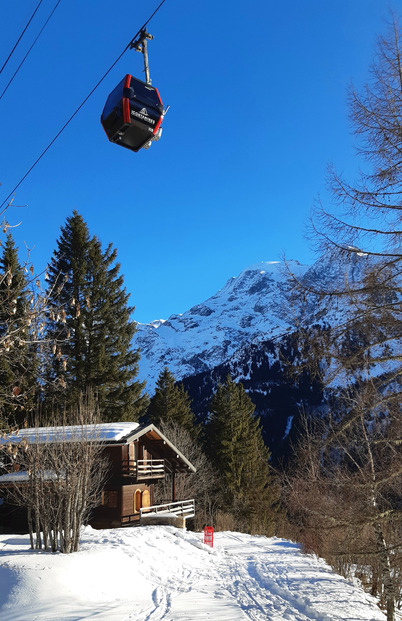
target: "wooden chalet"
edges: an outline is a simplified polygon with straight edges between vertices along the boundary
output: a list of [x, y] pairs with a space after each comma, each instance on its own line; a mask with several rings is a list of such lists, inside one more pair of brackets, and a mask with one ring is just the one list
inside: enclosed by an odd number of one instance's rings
[[[21, 430], [18, 435], [9, 434], [3, 441], [14, 445], [25, 439], [28, 443], [51, 442], [61, 443], [74, 440], [84, 430], [91, 440], [102, 444], [105, 457], [110, 464], [107, 480], [101, 494], [101, 503], [94, 511], [89, 524], [95, 528], [110, 528], [135, 525], [166, 515], [186, 518], [194, 516], [194, 500], [176, 500], [175, 475], [179, 473], [195, 472], [195, 468], [164, 434], [153, 425], [121, 422], [80, 427], [46, 427]], [[154, 505], [154, 483], [169, 476], [171, 483], [171, 498], [164, 504]], [[23, 472], [14, 473], [11, 469], [0, 477], [0, 491], [5, 488], [23, 481]], [[10, 516], [17, 515], [15, 511], [8, 511], [4, 503], [0, 507], [0, 525], [9, 529]]]

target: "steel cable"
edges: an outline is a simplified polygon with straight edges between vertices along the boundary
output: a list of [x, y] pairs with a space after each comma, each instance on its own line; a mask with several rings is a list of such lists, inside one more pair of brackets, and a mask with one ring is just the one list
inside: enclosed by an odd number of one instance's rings
[[112, 70], [132, 44], [159, 10], [165, 2], [167, 0], [162, 0], [155, 10], [131, 40], [118, 57], [92, 89], [86, 97], [66, 122], [48, 145], [42, 152], [32, 165], [5, 199], [0, 206], [0, 215], [4, 212], [8, 205], [4, 209], [4, 207], [15, 192], [43, 157], [78, 113], [92, 95], [107, 76]]
[[22, 32], [16, 43], [10, 53], [5, 62], [0, 70], [0, 74], [1, 74], [8, 63], [12, 55], [17, 47], [23, 36], [30, 24], [32, 20], [39, 8], [43, 0], [40, 0], [29, 20]]
[[50, 20], [61, 1], [62, 0], [58, 0], [56, 4], [45, 22], [35, 39], [22, 60], [18, 66], [16, 70], [6, 86], [0, 96], [0, 102], [1, 100], [11, 84], [21, 68], [29, 54], [33, 48], [43, 31]]

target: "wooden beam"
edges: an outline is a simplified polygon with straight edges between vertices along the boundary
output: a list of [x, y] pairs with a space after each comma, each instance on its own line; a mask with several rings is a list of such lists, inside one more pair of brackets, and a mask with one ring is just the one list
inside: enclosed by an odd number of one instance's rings
[[176, 487], [175, 474], [175, 470], [173, 470], [172, 473], [172, 502], [176, 501]]

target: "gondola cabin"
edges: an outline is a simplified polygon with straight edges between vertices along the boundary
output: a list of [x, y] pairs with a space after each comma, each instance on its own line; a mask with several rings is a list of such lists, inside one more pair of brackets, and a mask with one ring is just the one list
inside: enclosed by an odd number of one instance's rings
[[149, 84], [127, 74], [125, 77], [111, 93], [108, 97], [101, 116], [101, 123], [110, 141], [133, 151], [137, 152], [142, 148], [148, 148], [153, 140], [158, 140], [161, 134], [161, 125], [165, 111], [158, 90]]

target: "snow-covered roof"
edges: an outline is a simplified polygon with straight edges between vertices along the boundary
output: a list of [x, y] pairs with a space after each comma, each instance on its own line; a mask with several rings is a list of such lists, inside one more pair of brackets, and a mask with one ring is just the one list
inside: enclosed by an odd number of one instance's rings
[[195, 473], [196, 469], [188, 460], [172, 443], [165, 435], [152, 424], [144, 425], [134, 422], [116, 422], [114, 423], [106, 423], [70, 426], [44, 427], [22, 429], [17, 433], [13, 433], [0, 437], [0, 444], [18, 444], [25, 439], [28, 444], [61, 443], [71, 441], [79, 441], [83, 439], [106, 444], [131, 443], [142, 437], [146, 437], [153, 442], [158, 441], [169, 450], [166, 458], [173, 462], [176, 467], [183, 467]]
[[134, 432], [139, 427], [139, 423], [135, 422], [117, 422], [113, 423], [106, 423], [82, 425], [50, 427], [43, 427], [22, 429], [17, 433], [11, 433], [0, 439], [0, 444], [15, 443], [20, 443], [24, 437], [29, 443], [40, 443], [63, 442], [85, 438], [102, 442], [116, 442], [121, 441]]
[[[18, 483], [28, 481], [30, 477], [29, 473], [26, 471], [20, 471], [16, 472], [12, 472], [0, 476], [0, 483]], [[59, 475], [53, 471], [47, 470], [42, 472], [41, 477], [42, 480], [52, 480], [57, 479]]]

